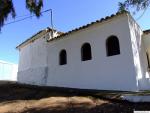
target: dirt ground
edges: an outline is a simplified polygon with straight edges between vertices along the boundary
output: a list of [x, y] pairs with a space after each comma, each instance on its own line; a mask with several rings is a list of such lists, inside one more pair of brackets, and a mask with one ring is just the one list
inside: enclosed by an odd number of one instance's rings
[[[83, 92], [70, 90], [47, 87], [41, 87], [26, 85], [20, 84], [13, 82], [4, 82], [0, 81], [0, 113], [133, 113], [134, 110], [143, 111], [150, 111], [150, 103], [133, 103], [126, 101], [122, 100], [119, 98], [120, 94], [119, 92], [113, 92], [113, 96], [110, 92], [101, 91], [97, 93], [93, 92], [88, 93], [84, 91]], [[95, 94], [100, 94], [98, 95]]]

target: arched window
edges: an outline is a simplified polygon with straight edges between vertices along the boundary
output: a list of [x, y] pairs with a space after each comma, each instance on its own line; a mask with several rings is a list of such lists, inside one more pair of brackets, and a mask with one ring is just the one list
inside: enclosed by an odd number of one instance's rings
[[106, 41], [106, 46], [107, 56], [111, 56], [120, 54], [120, 47], [118, 38], [115, 36], [110, 36]]
[[92, 58], [91, 47], [89, 43], [84, 43], [81, 48], [81, 57], [82, 61], [91, 60]]
[[67, 55], [66, 50], [61, 50], [59, 56], [59, 63], [60, 65], [64, 65], [67, 64]]

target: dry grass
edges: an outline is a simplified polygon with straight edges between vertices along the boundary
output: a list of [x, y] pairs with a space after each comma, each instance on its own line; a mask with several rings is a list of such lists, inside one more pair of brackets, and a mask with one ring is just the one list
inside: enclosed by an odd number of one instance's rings
[[133, 103], [121, 100], [120, 97], [121, 94], [128, 93], [126, 92], [103, 91], [85, 91], [69, 89], [49, 87], [41, 87], [26, 85], [10, 82], [0, 82], [0, 90], [1, 88], [0, 95], [0, 113], [133, 113], [133, 110], [150, 110], [150, 103]]

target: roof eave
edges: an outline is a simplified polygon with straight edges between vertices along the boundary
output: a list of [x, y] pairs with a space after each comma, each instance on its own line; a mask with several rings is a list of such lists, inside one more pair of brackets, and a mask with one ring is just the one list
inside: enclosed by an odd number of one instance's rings
[[56, 36], [58, 37], [53, 38], [47, 42], [49, 42], [57, 39], [59, 39], [65, 36], [69, 35], [73, 33], [87, 28], [98, 23], [102, 23], [111, 19], [117, 16], [125, 14], [129, 14], [129, 12], [125, 11], [123, 12], [118, 12], [115, 14], [110, 15], [112, 16], [107, 16], [104, 18], [99, 19], [101, 20], [97, 20], [94, 22], [89, 23], [91, 24], [84, 25], [78, 28], [76, 28], [72, 30], [62, 34], [63, 35]]
[[143, 34], [150, 34], [150, 29], [142, 31], [145, 33]]

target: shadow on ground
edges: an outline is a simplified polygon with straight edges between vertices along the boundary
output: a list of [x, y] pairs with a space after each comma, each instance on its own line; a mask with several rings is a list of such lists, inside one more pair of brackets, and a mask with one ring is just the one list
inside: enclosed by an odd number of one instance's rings
[[116, 101], [120, 101], [120, 97], [122, 93], [126, 93], [128, 92], [112, 91], [103, 91], [93, 90], [89, 90], [73, 89], [69, 88], [51, 87], [46, 87], [30, 85], [17, 83], [17, 82], [0, 81], [0, 102], [10, 101], [17, 100], [37, 100], [48, 97], [57, 97], [64, 96], [62, 97], [79, 96], [90, 96], [96, 98], [108, 99], [112, 100], [112, 99]]
[[140, 111], [143, 111], [150, 110], [150, 104], [133, 105], [129, 104], [131, 105], [124, 104], [108, 103], [103, 103], [105, 104], [97, 105], [96, 106], [89, 108], [85, 106], [87, 105], [82, 105], [79, 107], [78, 105], [78, 107], [74, 105], [75, 106], [69, 106], [63, 109], [57, 108], [53, 109], [47, 108], [38, 109], [40, 108], [34, 108], [28, 109], [20, 113], [134, 113], [132, 112], [136, 110]]
[[[70, 89], [66, 88], [48, 87], [41, 87], [22, 84], [21, 84], [14, 82], [0, 82], [0, 107], [3, 108], [4, 105], [5, 107], [4, 112], [1, 112], [1, 109], [0, 113], [11, 113], [9, 112], [5, 112], [7, 108], [13, 109], [10, 107], [18, 108], [19, 104], [22, 107], [20, 111], [16, 112], [19, 113], [133, 113], [134, 110], [139, 110], [144, 111], [149, 110], [150, 112], [150, 102], [148, 103], [134, 103], [122, 100], [121, 100], [120, 96], [125, 93], [129, 93], [130, 92], [110, 91], [102, 91], [88, 90]], [[15, 112], [10, 112], [13, 113], [17, 113]], [[19, 101], [18, 103], [16, 102]], [[55, 104], [54, 106], [52, 105]]]

